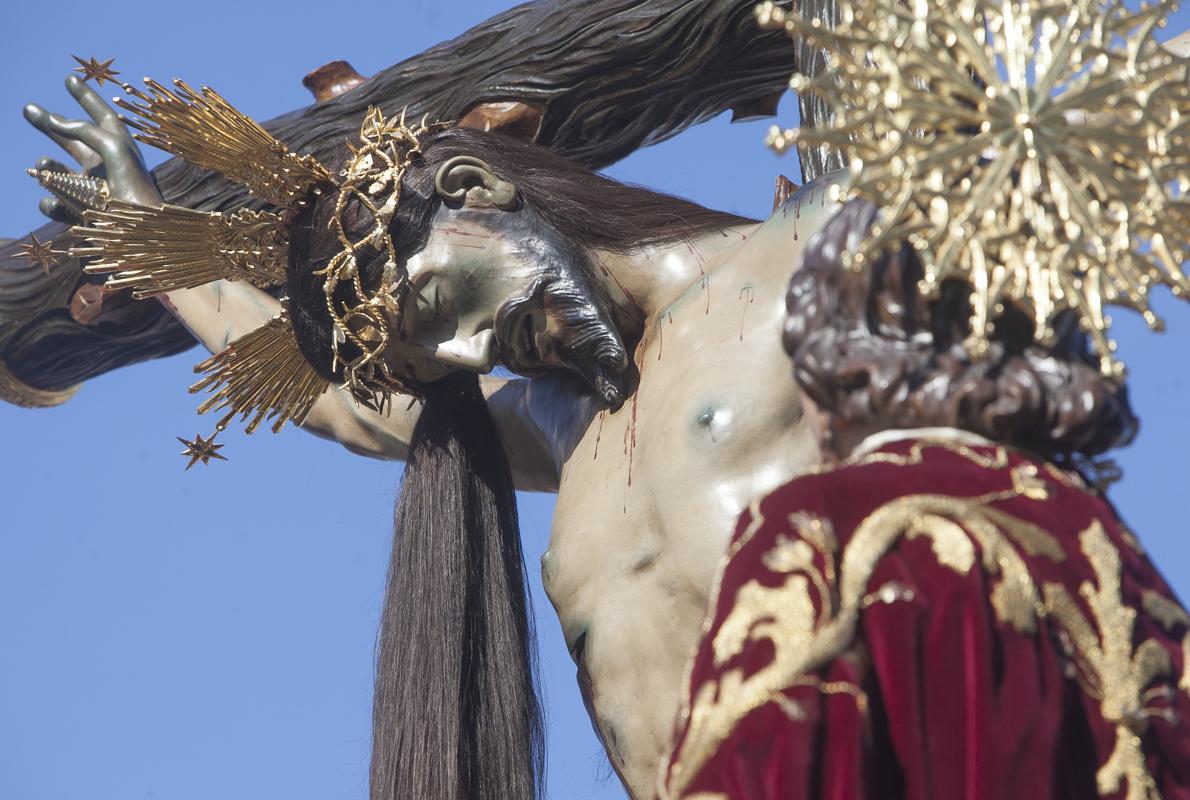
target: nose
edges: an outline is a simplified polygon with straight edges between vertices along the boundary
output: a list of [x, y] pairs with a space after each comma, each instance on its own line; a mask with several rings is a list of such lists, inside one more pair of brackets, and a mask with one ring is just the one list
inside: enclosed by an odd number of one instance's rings
[[458, 338], [439, 344], [435, 350], [434, 359], [439, 362], [457, 368], [480, 373], [487, 373], [495, 366], [496, 352], [494, 332], [488, 329], [466, 338]]

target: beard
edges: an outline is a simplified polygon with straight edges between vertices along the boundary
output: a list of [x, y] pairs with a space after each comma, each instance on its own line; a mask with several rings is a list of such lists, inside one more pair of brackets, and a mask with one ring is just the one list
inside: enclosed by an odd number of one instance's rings
[[527, 376], [541, 376], [559, 368], [579, 376], [610, 409], [618, 409], [625, 401], [629, 356], [610, 314], [611, 303], [591, 277], [593, 265], [585, 253], [561, 239], [557, 234], [546, 236], [539, 233], [525, 245], [535, 260], [543, 265], [541, 274], [524, 295], [505, 302], [496, 315], [495, 332], [503, 363], [512, 371]]

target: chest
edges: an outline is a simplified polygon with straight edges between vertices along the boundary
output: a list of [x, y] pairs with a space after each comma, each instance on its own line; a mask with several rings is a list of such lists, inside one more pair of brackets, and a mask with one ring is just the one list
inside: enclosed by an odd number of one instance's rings
[[638, 580], [673, 584], [674, 591], [690, 593], [696, 607], [708, 587], [738, 516], [751, 500], [778, 486], [800, 467], [818, 460], [817, 448], [801, 417], [801, 404], [780, 339], [786, 274], [771, 278], [725, 270], [696, 285], [652, 323], [634, 358], [640, 376], [638, 389], [619, 411], [598, 413], [567, 460], [562, 475], [545, 578], [554, 598], [573, 598], [589, 592], [598, 597], [607, 588]]

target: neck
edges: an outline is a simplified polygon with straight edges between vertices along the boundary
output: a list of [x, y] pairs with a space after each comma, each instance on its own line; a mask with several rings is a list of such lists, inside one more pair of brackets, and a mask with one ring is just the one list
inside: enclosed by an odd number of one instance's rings
[[595, 251], [592, 258], [597, 278], [623, 318], [617, 321], [638, 332], [654, 321], [683, 294], [716, 268], [750, 238], [758, 224], [746, 224], [719, 231], [713, 230], [691, 239], [649, 246], [627, 252]]

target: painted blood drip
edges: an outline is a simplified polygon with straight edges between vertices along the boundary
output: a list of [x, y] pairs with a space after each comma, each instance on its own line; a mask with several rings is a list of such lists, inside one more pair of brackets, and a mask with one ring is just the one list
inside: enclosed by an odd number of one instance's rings
[[627, 485], [631, 487], [633, 479], [634, 453], [637, 441], [637, 417], [640, 388], [643, 384], [643, 366], [644, 362], [643, 349], [637, 351], [641, 353], [638, 364], [638, 381], [637, 390], [632, 394], [629, 424], [625, 431], [625, 452], [628, 458], [628, 472]]
[[701, 278], [701, 287], [706, 293], [706, 304], [704, 313], [709, 315], [710, 303], [709, 278], [703, 267], [704, 260], [700, 253], [688, 242], [686, 242], [686, 247], [691, 254], [695, 259]]
[[744, 304], [741, 316], [739, 339], [742, 343], [744, 339], [744, 327], [746, 315], [749, 306], [754, 302], [755, 292], [753, 287], [749, 286], [745, 286], [740, 290], [739, 298]]
[[610, 278], [620, 290], [632, 306], [635, 313], [643, 318], [643, 312], [640, 311], [640, 306], [637, 302], [634, 297], [619, 280], [613, 272], [600, 260], [597, 262], [603, 275]]
[[602, 434], [603, 426], [606, 414], [606, 410], [601, 410], [597, 413], [598, 421], [597, 433], [594, 449], [593, 461], [597, 459]]
[[[485, 242], [491, 237], [485, 234], [474, 233], [451, 227], [442, 227], [432, 228], [436, 232], [441, 231], [459, 237], [467, 237]], [[451, 246], [473, 249], [478, 249], [482, 250], [487, 249], [487, 244], [483, 243], [471, 243], [454, 241]]]
[[[664, 330], [661, 320], [659, 319], [657, 324], [658, 332], [658, 348], [657, 361], [661, 360], [663, 350], [664, 338], [663, 334]], [[667, 311], [666, 316], [668, 324], [672, 325], [672, 313]]]

